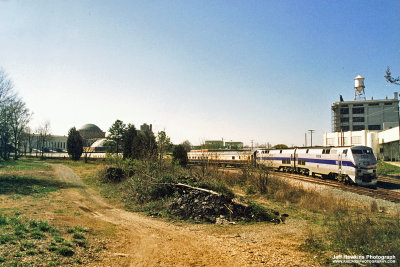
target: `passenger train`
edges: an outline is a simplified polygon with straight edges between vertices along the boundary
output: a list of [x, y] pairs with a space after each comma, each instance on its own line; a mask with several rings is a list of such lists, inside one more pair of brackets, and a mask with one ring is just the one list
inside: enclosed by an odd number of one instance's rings
[[363, 146], [353, 146], [349, 147], [322, 147], [302, 148], [280, 149], [258, 149], [254, 151], [241, 151], [199, 150], [188, 152], [188, 156], [189, 164], [198, 164], [207, 162], [212, 164], [238, 166], [251, 163], [264, 165], [278, 171], [297, 173], [325, 178], [335, 179], [345, 183], [355, 184], [364, 186], [375, 187], [377, 182], [376, 167], [376, 160], [371, 147]]

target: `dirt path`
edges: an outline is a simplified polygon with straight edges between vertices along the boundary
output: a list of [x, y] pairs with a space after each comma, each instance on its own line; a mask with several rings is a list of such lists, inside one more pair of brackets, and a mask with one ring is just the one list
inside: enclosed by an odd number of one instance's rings
[[76, 187], [67, 190], [66, 197], [80, 210], [94, 219], [112, 223], [118, 227], [117, 240], [111, 242], [107, 246], [107, 250], [101, 261], [104, 266], [249, 266], [266, 265], [270, 266], [287, 265], [317, 265], [306, 253], [298, 251], [298, 247], [303, 238], [301, 227], [294, 221], [285, 225], [261, 224], [246, 226], [226, 226], [175, 224], [133, 213], [114, 207], [108, 204], [94, 192], [86, 187], [80, 178], [69, 168], [62, 165], [52, 165], [59, 179]]

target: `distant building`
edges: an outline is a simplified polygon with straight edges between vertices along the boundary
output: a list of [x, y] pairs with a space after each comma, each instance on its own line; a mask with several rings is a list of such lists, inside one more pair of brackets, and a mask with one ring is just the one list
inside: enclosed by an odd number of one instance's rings
[[399, 106], [398, 93], [395, 91], [393, 99], [373, 100], [366, 100], [364, 89], [364, 78], [358, 75], [355, 79], [355, 96], [354, 101], [343, 101], [342, 96], [340, 101], [335, 103], [331, 106], [332, 112], [332, 131], [335, 132], [357, 131], [366, 130], [377, 130], [379, 131], [388, 129], [399, 126]]
[[230, 141], [232, 142], [225, 142], [225, 145], [224, 145], [226, 149], [238, 150], [243, 149], [243, 142], [234, 142]]
[[140, 131], [147, 132], [145, 131], [149, 132], [152, 132], [152, 124], [148, 125], [145, 123], [144, 124], [140, 126]]
[[[45, 152], [65, 152], [67, 149], [67, 136], [60, 136], [52, 135], [48, 137], [47, 136], [46, 140], [43, 145]], [[35, 134], [33, 134], [31, 138], [30, 144], [30, 148], [28, 152], [30, 152], [30, 153], [34, 151], [39, 150], [42, 148], [41, 139], [39, 135]]]
[[104, 138], [105, 138], [105, 132], [102, 131], [99, 127], [94, 124], [86, 124], [82, 126], [78, 131], [83, 139], [84, 141], [84, 146], [89, 146], [99, 139]]
[[205, 141], [205, 145], [204, 143], [205, 148], [210, 149], [223, 149], [224, 147], [224, 142], [221, 140], [209, 140]]
[[377, 158], [380, 159], [395, 161], [400, 161], [400, 130], [399, 126], [383, 131], [368, 131], [370, 130], [355, 131], [339, 132], [325, 133], [323, 143], [324, 146], [352, 146], [357, 145], [368, 146], [372, 148]]

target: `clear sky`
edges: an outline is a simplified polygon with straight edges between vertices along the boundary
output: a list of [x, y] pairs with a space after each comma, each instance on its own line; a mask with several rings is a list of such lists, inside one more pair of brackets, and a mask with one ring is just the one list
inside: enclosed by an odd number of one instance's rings
[[11, 1], [0, 0], [0, 65], [14, 82], [15, 88], [33, 113], [32, 129], [46, 120], [50, 121], [53, 134], [66, 135], [70, 127], [93, 123], [106, 131], [116, 119], [139, 126], [144, 123], [152, 123], [155, 131], [165, 130], [175, 144], [187, 139], [194, 145], [206, 140], [217, 139], [259, 143], [303, 145], [307, 129], [314, 129], [313, 144], [322, 144], [322, 134], [331, 130], [331, 104], [339, 100], [340, 93], [346, 101], [354, 98], [354, 77], [360, 74], [365, 77], [367, 99], [393, 97], [393, 91], [400, 91], [400, 86], [389, 85], [384, 78], [386, 67], [390, 66], [395, 77], [400, 76], [400, 1], [396, 0], [292, 0], [192, 1], [188, 0], [154, 1], [56, 1]]

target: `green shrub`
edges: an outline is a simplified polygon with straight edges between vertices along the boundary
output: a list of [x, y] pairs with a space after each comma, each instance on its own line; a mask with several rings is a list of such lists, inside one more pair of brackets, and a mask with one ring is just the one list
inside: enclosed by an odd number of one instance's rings
[[85, 239], [85, 236], [83, 234], [79, 233], [74, 233], [73, 236], [74, 239]]
[[57, 251], [60, 255], [69, 257], [74, 255], [75, 252], [74, 251], [71, 247], [62, 247], [57, 250]]
[[274, 212], [263, 207], [262, 205], [252, 202], [252, 204], [251, 202], [247, 208], [249, 214], [251, 219], [248, 220], [255, 221], [273, 221], [280, 222], [279, 219], [279, 213], [275, 214]]
[[13, 240], [14, 239], [11, 235], [5, 234], [4, 234], [0, 236], [0, 244], [4, 244], [8, 242]]
[[255, 194], [256, 192], [253, 186], [251, 184], [248, 188], [247, 186], [246, 193], [248, 195]]
[[46, 232], [50, 231], [52, 227], [48, 224], [48, 222], [43, 221], [39, 221], [38, 226], [37, 226], [41, 231]]
[[46, 235], [42, 232], [39, 230], [35, 229], [35, 230], [31, 232], [30, 236], [34, 239], [39, 239], [46, 238]]
[[3, 226], [8, 224], [8, 221], [6, 217], [3, 217], [0, 213], [0, 226]]
[[124, 172], [122, 168], [120, 168], [110, 167], [106, 169], [105, 177], [107, 182], [111, 182], [116, 183], [121, 182], [124, 178]]

